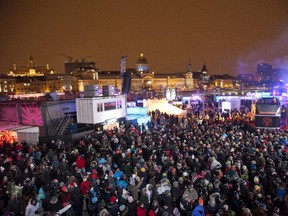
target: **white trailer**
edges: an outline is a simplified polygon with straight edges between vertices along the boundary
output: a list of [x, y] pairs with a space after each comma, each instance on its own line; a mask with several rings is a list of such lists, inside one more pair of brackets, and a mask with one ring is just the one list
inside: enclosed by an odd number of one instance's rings
[[115, 120], [121, 118], [126, 117], [126, 100], [125, 95], [121, 95], [117, 96], [105, 97], [81, 98], [77, 98], [76, 101], [77, 119], [77, 123], [88, 124], [96, 124]]

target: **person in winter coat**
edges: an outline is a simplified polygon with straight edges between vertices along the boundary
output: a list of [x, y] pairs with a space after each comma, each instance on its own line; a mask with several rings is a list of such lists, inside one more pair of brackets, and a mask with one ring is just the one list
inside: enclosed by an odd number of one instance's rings
[[136, 211], [136, 203], [133, 198], [132, 196], [128, 196], [127, 201], [128, 201], [127, 205], [128, 209], [128, 214], [126, 215], [133, 216], [134, 216]]
[[83, 210], [86, 210], [87, 207], [86, 198], [90, 189], [90, 182], [86, 180], [88, 179], [85, 177], [84, 177], [82, 182], [80, 184], [80, 188], [81, 192], [84, 197], [84, 201]]
[[198, 198], [198, 194], [196, 190], [195, 188], [194, 190], [194, 186], [192, 184], [188, 186], [185, 190], [183, 194], [183, 197], [187, 197], [187, 198], [189, 201], [190, 202], [193, 204]]
[[44, 200], [43, 201], [43, 207], [44, 211], [55, 212], [57, 212], [63, 208], [63, 206], [59, 199], [58, 200], [58, 195], [56, 195], [51, 198], [47, 198]]
[[113, 195], [112, 195], [109, 200], [109, 202], [107, 206], [108, 210], [111, 215], [112, 216], [117, 216], [120, 210], [119, 211], [119, 206], [117, 202], [117, 198]]
[[204, 205], [203, 199], [200, 197], [198, 200], [198, 205], [193, 209], [192, 214], [194, 216], [205, 216], [205, 210], [203, 205]]
[[39, 203], [40, 205], [41, 208], [42, 206], [42, 199], [43, 201], [46, 197], [45, 193], [42, 187], [41, 187], [38, 192], [38, 196], [37, 194], [36, 199]]
[[59, 197], [61, 202], [63, 206], [64, 207], [65, 207], [70, 204], [72, 193], [68, 191], [68, 189], [66, 185], [65, 185], [63, 186], [62, 186], [60, 195]]
[[179, 202], [179, 200], [181, 196], [181, 189], [179, 185], [178, 181], [174, 181], [173, 184], [173, 186], [171, 190], [171, 194], [173, 198], [173, 201], [178, 204]]
[[25, 211], [24, 204], [24, 203], [21, 199], [17, 197], [17, 194], [13, 193], [11, 196], [11, 200], [9, 200], [8, 205], [8, 209], [11, 213], [13, 212], [14, 214], [12, 215], [17, 216], [23, 216]]
[[35, 197], [34, 197], [30, 199], [28, 204], [25, 210], [25, 216], [34, 216], [36, 211], [38, 210], [39, 206], [39, 201], [38, 203]]
[[278, 198], [283, 199], [285, 196], [287, 192], [286, 187], [285, 189], [285, 184], [282, 182], [278, 183], [276, 183], [276, 191], [275, 189], [276, 194], [276, 198]]
[[75, 184], [77, 183], [71, 182], [70, 185], [72, 184], [73, 185], [70, 189], [72, 194], [71, 199], [71, 203], [76, 215], [82, 216], [83, 207], [83, 203], [84, 197], [81, 192], [80, 188]]
[[180, 199], [180, 211], [182, 215], [190, 215], [190, 212], [191, 214], [193, 208], [193, 204], [188, 197], [188, 195], [183, 195]]
[[97, 172], [97, 170], [95, 169], [93, 169], [91, 175], [90, 173], [91, 183], [94, 184], [95, 184], [97, 179], [99, 178]]
[[146, 209], [146, 212], [149, 208], [149, 203], [150, 205], [149, 201], [148, 196], [146, 189], [147, 188], [142, 188], [141, 193], [139, 194], [141, 194], [139, 198], [139, 201], [143, 204], [145, 209]]
[[139, 216], [146, 216], [146, 209], [144, 208], [144, 204], [139, 201], [137, 204], [136, 211], [136, 215]]
[[168, 200], [165, 200], [161, 203], [163, 203], [162, 206], [161, 211], [163, 216], [164, 215], [172, 215], [173, 213], [173, 209], [174, 209], [172, 205], [171, 207], [171, 202], [170, 204]]
[[152, 201], [151, 207], [148, 212], [148, 216], [152, 216], [161, 215], [162, 213], [162, 208], [159, 204], [158, 200], [156, 199], [157, 200], [153, 200], [153, 203]]
[[261, 202], [257, 207], [257, 208], [252, 211], [253, 216], [267, 216], [267, 210], [265, 204], [263, 205]]
[[69, 166], [68, 161], [64, 158], [63, 158], [60, 163], [59, 166], [60, 173], [59, 174], [59, 179], [60, 181], [64, 181], [66, 178], [69, 172]]
[[136, 186], [136, 179], [138, 178], [132, 176], [130, 179], [130, 184], [128, 188], [128, 191], [132, 193], [131, 194], [133, 198], [133, 199], [137, 201], [139, 198], [138, 191], [143, 181], [143, 178], [141, 178], [141, 179]]
[[86, 160], [80, 155], [78, 155], [76, 161], [76, 167], [79, 169], [81, 169], [81, 171], [83, 174], [86, 173], [86, 169], [85, 168], [86, 164]]
[[[86, 199], [87, 204], [87, 208], [89, 216], [96, 216], [98, 212], [99, 212], [102, 210], [98, 211], [99, 209], [100, 204], [100, 200], [98, 200], [98, 196], [97, 193], [94, 189], [95, 188], [91, 188], [91, 189]], [[81, 214], [82, 216], [82, 213]]]

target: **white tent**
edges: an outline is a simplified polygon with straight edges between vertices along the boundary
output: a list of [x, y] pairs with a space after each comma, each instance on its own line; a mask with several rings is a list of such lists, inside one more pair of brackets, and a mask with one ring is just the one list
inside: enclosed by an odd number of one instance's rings
[[29, 126], [19, 125], [15, 123], [5, 122], [0, 122], [0, 135], [1, 137], [4, 133], [9, 132], [9, 136], [13, 136], [19, 142], [26, 142], [31, 145], [35, 145], [38, 143], [39, 139], [39, 127], [33, 126]]
[[21, 129], [17, 131], [17, 137], [19, 142], [23, 142], [24, 141], [31, 145], [37, 145], [37, 144], [39, 141], [39, 127], [31, 127], [29, 128]]

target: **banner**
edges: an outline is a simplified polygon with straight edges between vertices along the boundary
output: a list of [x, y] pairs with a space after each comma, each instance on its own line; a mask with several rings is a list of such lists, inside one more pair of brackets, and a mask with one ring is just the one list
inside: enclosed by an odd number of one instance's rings
[[255, 125], [256, 127], [265, 128], [279, 128], [280, 126], [280, 116], [275, 116], [261, 115], [263, 116], [256, 115], [255, 120]]
[[22, 125], [37, 126], [42, 126], [44, 125], [40, 104], [41, 103], [29, 102], [25, 103], [21, 103], [20, 105]]
[[18, 116], [17, 107], [17, 103], [13, 103], [9, 102], [10, 103], [1, 103], [0, 106], [0, 121], [2, 121], [14, 123], [19, 123]]

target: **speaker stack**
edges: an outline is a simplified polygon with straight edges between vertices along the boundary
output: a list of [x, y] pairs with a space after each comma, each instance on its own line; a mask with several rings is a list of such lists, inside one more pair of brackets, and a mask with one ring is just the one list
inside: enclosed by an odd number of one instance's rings
[[130, 92], [131, 84], [131, 79], [132, 79], [130, 75], [126, 74], [123, 75], [122, 91], [123, 94], [128, 94]]

